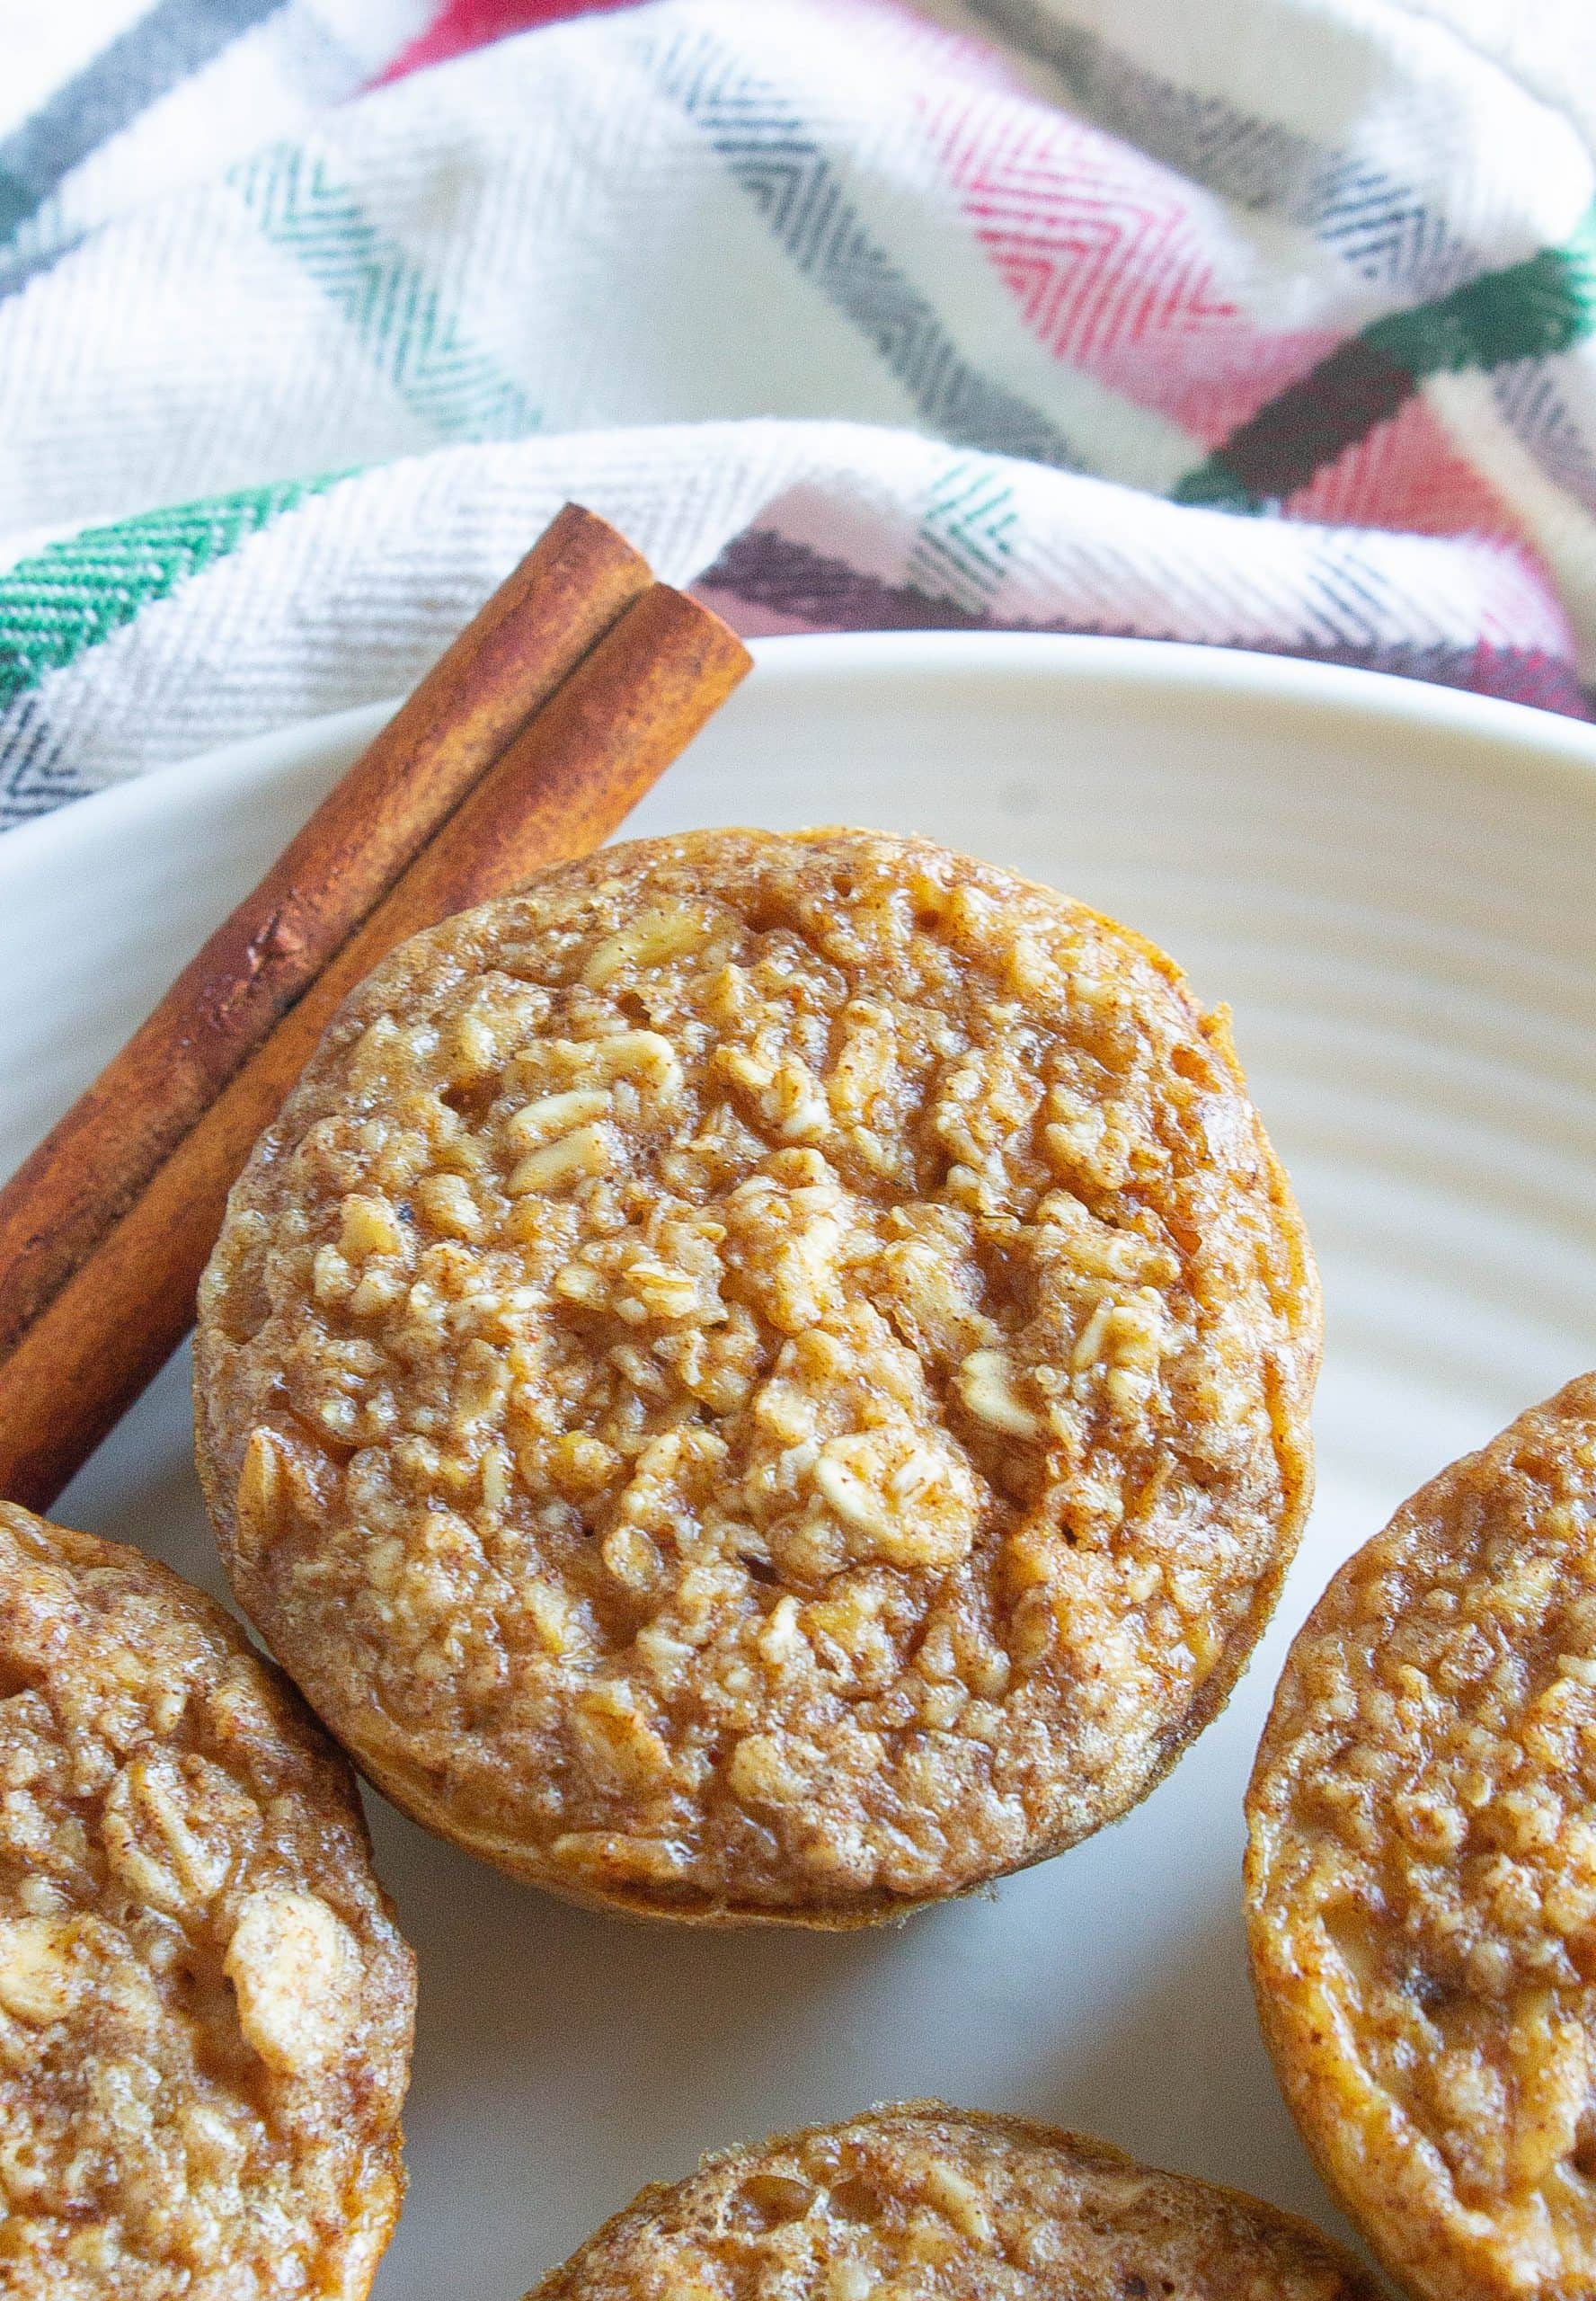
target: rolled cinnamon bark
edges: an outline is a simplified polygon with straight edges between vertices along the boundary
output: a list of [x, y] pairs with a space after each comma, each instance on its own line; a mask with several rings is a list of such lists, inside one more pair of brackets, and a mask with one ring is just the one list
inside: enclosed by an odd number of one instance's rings
[[687, 596], [658, 583], [640, 597], [506, 751], [381, 904], [217, 1096], [133, 1201], [0, 1362], [0, 1495], [43, 1512], [163, 1364], [191, 1324], [198, 1281], [217, 1232], [230, 1187], [347, 993], [397, 944], [452, 912], [506, 892], [540, 869], [590, 851], [612, 831], [747, 671], [749, 657], [726, 625]]
[[652, 579], [647, 563], [612, 527], [591, 513], [569, 504], [318, 808], [263, 878], [181, 973], [153, 1012], [0, 1192], [0, 1353], [9, 1348], [126, 1209], [178, 1142], [366, 918], [509, 742]]

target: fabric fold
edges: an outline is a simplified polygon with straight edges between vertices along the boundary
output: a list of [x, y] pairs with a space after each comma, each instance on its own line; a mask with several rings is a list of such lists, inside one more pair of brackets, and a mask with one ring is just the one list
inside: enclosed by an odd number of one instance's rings
[[1456, 684], [1586, 716], [1596, 648], [1596, 168], [1582, 119], [1441, 18], [1388, 0], [1193, 0], [1175, 16], [1141, 0], [665, 0], [586, 8], [544, 0], [164, 0], [96, 12], [111, 34], [0, 102], [0, 822], [243, 735], [408, 686], [566, 496], [589, 502], [749, 632], [896, 626], [1109, 632], [1299, 653]]

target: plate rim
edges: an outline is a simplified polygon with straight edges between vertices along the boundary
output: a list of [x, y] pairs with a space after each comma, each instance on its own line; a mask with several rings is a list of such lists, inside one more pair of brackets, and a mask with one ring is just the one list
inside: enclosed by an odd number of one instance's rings
[[[1027, 685], [1040, 679], [1115, 685], [1154, 697], [1196, 700], [1251, 711], [1272, 706], [1361, 722], [1372, 735], [1431, 734], [1484, 742], [1522, 765], [1573, 773], [1596, 791], [1596, 725], [1530, 705], [1400, 675], [1296, 656], [1189, 643], [1057, 632], [884, 632], [781, 635], [749, 642], [762, 686], [981, 675]], [[0, 834], [0, 893], [12, 875], [68, 866], [78, 842], [99, 836], [136, 835], [148, 820], [195, 799], [214, 804], [253, 776], [267, 779], [303, 763], [329, 743], [374, 734], [403, 699], [392, 697], [285, 724], [103, 786]]]

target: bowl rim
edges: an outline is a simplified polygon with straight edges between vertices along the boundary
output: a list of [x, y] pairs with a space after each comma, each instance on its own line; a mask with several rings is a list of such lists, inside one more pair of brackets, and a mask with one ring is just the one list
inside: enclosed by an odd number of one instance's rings
[[[797, 691], [905, 680], [919, 684], [976, 679], [1119, 689], [1127, 703], [1187, 703], [1210, 715], [1217, 710], [1341, 723], [1349, 739], [1432, 737], [1494, 754], [1494, 763], [1577, 776], [1587, 797], [1596, 791], [1596, 725], [1530, 705], [1398, 675], [1289, 655], [1179, 642], [1051, 632], [885, 632], [782, 635], [750, 641], [759, 685], [789, 684]], [[0, 834], [0, 893], [12, 874], [66, 866], [78, 839], [139, 835], [151, 817], [225, 801], [228, 792], [301, 766], [331, 745], [359, 744], [375, 733], [403, 699], [394, 697], [293, 722], [117, 781]]]

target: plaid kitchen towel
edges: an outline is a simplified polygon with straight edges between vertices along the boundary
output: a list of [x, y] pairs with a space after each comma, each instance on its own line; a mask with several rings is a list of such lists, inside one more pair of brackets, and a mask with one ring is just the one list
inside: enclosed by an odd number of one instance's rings
[[1554, 0], [127, 0], [0, 13], [0, 820], [10, 822], [225, 740], [405, 689], [567, 496], [592, 504], [748, 633], [901, 626], [1108, 632], [1268, 649], [1421, 676], [1588, 716], [1596, 653], [1596, 233], [1591, 12]]

